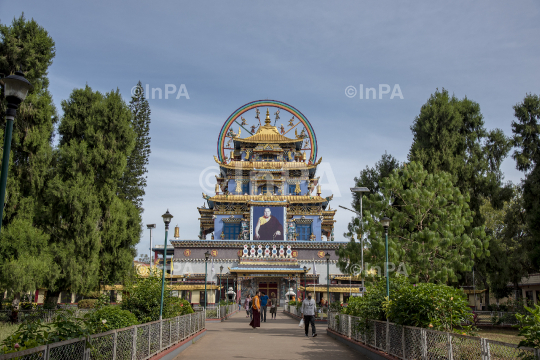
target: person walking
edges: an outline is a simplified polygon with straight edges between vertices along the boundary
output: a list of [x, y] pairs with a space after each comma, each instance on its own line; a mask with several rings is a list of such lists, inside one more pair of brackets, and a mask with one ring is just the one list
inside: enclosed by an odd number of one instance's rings
[[312, 299], [312, 294], [313, 293], [309, 292], [306, 299], [302, 303], [301, 309], [301, 313], [304, 319], [305, 329], [305, 336], [308, 337], [309, 324], [311, 323], [312, 331], [312, 336], [315, 337], [317, 336], [315, 325], [316, 303], [314, 299]]
[[270, 303], [270, 310], [271, 318], [274, 319], [276, 318], [277, 314], [277, 299], [275, 293], [273, 293], [271, 294]]
[[251, 299], [252, 305], [252, 310], [253, 314], [252, 319], [249, 325], [254, 329], [258, 327], [260, 327], [260, 311], [261, 307], [260, 302], [261, 304], [260, 297], [260, 291]]
[[251, 297], [252, 296], [248, 295], [245, 300], [244, 307], [244, 308], [246, 311], [246, 318], [250, 317], [252, 316], [250, 303], [251, 301]]
[[262, 296], [260, 297], [261, 307], [261, 317], [260, 321], [262, 322], [266, 322], [267, 307], [267, 303], [269, 299], [269, 297], [263, 292], [262, 291]]

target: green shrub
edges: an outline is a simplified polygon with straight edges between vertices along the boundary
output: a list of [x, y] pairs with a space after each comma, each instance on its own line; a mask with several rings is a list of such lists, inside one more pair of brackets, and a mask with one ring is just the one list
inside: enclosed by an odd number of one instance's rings
[[187, 300], [179, 298], [173, 297], [172, 297], [169, 305], [171, 308], [171, 312], [172, 316], [179, 316], [194, 313], [194, 311], [191, 306], [191, 305]]
[[530, 314], [525, 315], [519, 314], [515, 314], [519, 324], [515, 327], [519, 327], [519, 336], [523, 336], [525, 339], [521, 341], [518, 345], [519, 347], [523, 347], [540, 348], [540, 306], [535, 304], [533, 309], [529, 307], [525, 307], [526, 311]]
[[[39, 319], [32, 321], [24, 321], [14, 333], [6, 338], [0, 346], [0, 354], [11, 353], [51, 343], [77, 338], [86, 337], [90, 334], [84, 320], [73, 316], [73, 311], [69, 310], [58, 315], [53, 322], [49, 324], [45, 324]], [[75, 358], [75, 354], [63, 354], [68, 358]]]
[[119, 306], [110, 305], [108, 306], [104, 306], [86, 315], [86, 323], [90, 332], [93, 334], [105, 332], [111, 330], [123, 328], [139, 324], [139, 323], [135, 315], [126, 310], [122, 310]]
[[[126, 281], [124, 287], [125, 293], [121, 304], [121, 308], [129, 311], [135, 315], [140, 323], [144, 323], [159, 320], [161, 297], [161, 277], [151, 275], [145, 279], [137, 276]], [[179, 311], [178, 307], [182, 307], [176, 299], [180, 299], [172, 296], [170, 291], [165, 290], [163, 304], [163, 319], [177, 316]]]
[[[472, 321], [472, 314], [465, 295], [461, 289], [457, 289], [443, 284], [423, 283], [416, 285], [406, 285], [401, 287], [395, 292], [391, 293], [391, 301], [385, 304], [387, 316], [391, 321], [401, 325], [427, 328], [431, 328], [442, 331], [452, 331], [456, 327], [460, 327], [463, 323]], [[473, 329], [466, 329], [465, 332], [469, 332]]]
[[87, 309], [94, 308], [97, 302], [97, 300], [95, 299], [83, 299], [78, 302], [78, 308], [81, 309]]
[[[386, 278], [380, 278], [367, 287], [363, 297], [354, 297], [350, 299], [347, 307], [342, 307], [341, 312], [347, 314], [362, 318], [364, 320], [386, 320], [386, 314], [383, 306], [386, 300]], [[402, 277], [399, 277], [390, 279], [390, 294], [392, 296], [403, 287], [407, 286], [411, 286], [406, 278]], [[331, 303], [331, 308], [337, 303]]]

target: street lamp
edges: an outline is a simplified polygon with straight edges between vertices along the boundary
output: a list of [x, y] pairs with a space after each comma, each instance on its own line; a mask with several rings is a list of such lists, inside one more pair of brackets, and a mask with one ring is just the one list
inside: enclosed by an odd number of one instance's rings
[[329, 270], [329, 266], [330, 254], [327, 252], [325, 255], [327, 266], [327, 299], [328, 307], [329, 309], [330, 302], [329, 291], [330, 277]]
[[307, 299], [306, 298], [306, 294], [307, 280], [307, 267], [305, 266], [303, 267], [304, 275], [304, 293], [303, 300]]
[[207, 302], [207, 262], [211, 254], [208, 250], [204, 253], [205, 257], [205, 299], [204, 308], [206, 312]]
[[9, 164], [13, 128], [13, 124], [17, 109], [21, 102], [25, 100], [29, 90], [33, 90], [33, 85], [25, 78], [22, 72], [17, 71], [14, 75], [10, 75], [4, 78], [0, 79], [0, 83], [3, 87], [4, 91], [4, 95], [8, 103], [6, 113], [6, 124], [4, 141], [2, 167], [0, 177], [0, 231], [1, 229], [1, 222], [3, 218], [3, 213]]
[[385, 255], [386, 259], [385, 263], [386, 287], [387, 298], [389, 301], [389, 283], [388, 264], [388, 260], [389, 262], [388, 255], [388, 231], [389, 225], [391, 220], [387, 217], [383, 217], [380, 221], [380, 222], [384, 228], [385, 234]]
[[163, 306], [164, 297], [165, 279], [165, 271], [167, 252], [167, 240], [169, 225], [173, 217], [174, 216], [169, 213], [168, 208], [166, 212], [166, 213], [162, 215], [163, 220], [165, 225], [165, 232], [164, 251], [163, 255], [162, 278], [162, 285], [161, 296], [160, 315], [159, 319], [161, 320], [162, 318]]
[[151, 261], [150, 266], [152, 266], [152, 229], [155, 229], [157, 227], [156, 224], [147, 224], [147, 229], [151, 230], [150, 231], [150, 263]]
[[361, 264], [362, 286], [362, 296], [364, 296], [364, 267], [363, 252], [364, 248], [363, 235], [363, 221], [362, 223], [363, 217], [362, 205], [363, 193], [366, 192], [370, 192], [370, 190], [366, 187], [357, 187], [353, 188], [350, 188], [351, 192], [355, 192], [360, 194], [360, 212], [361, 240]]
[[218, 300], [218, 304], [220, 303], [221, 287], [221, 279], [223, 268], [224, 268], [222, 264], [220, 267], [220, 274], [219, 285]]

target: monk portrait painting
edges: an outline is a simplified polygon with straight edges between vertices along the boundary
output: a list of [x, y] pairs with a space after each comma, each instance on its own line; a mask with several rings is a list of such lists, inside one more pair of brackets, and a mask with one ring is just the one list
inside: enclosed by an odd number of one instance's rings
[[253, 239], [258, 240], [284, 240], [284, 230], [283, 226], [284, 212], [284, 207], [253, 207]]

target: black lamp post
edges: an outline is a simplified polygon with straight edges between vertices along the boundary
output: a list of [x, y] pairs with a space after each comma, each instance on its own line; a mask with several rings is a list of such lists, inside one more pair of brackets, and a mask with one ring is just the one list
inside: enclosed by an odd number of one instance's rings
[[166, 212], [166, 213], [162, 215], [163, 220], [165, 225], [165, 233], [164, 250], [163, 255], [162, 278], [162, 286], [161, 295], [160, 316], [160, 320], [162, 319], [163, 305], [164, 298], [165, 278], [165, 270], [167, 254], [167, 240], [169, 225], [173, 216], [169, 213], [168, 208]]
[[207, 302], [207, 262], [210, 256], [211, 255], [209, 251], [207, 250], [204, 255], [205, 255], [205, 297], [204, 308], [206, 312]]
[[8, 103], [6, 113], [6, 123], [4, 141], [2, 167], [0, 177], [0, 230], [3, 217], [4, 205], [9, 164], [10, 153], [13, 128], [13, 124], [17, 109], [21, 102], [25, 100], [29, 90], [33, 90], [33, 85], [25, 78], [22, 72], [17, 71], [14, 75], [10, 75], [4, 78], [0, 79], [0, 83], [3, 87], [5, 97]]
[[330, 254], [327, 252], [325, 255], [327, 266], [327, 300], [328, 308], [330, 303], [329, 290], [330, 279], [329, 268], [329, 264]]
[[305, 266], [303, 267], [304, 275], [304, 293], [303, 300], [307, 299], [306, 298], [306, 294], [307, 280], [307, 267]]
[[219, 284], [218, 301], [218, 306], [220, 302], [221, 288], [221, 278], [223, 267], [223, 265], [221, 265], [220, 268], [220, 275]]
[[385, 254], [386, 260], [385, 264], [386, 284], [386, 290], [387, 298], [389, 301], [389, 283], [388, 264], [388, 260], [389, 262], [388, 255], [388, 231], [389, 225], [391, 220], [387, 217], [383, 217], [380, 221], [384, 228], [385, 234]]

